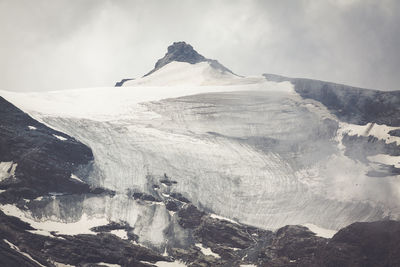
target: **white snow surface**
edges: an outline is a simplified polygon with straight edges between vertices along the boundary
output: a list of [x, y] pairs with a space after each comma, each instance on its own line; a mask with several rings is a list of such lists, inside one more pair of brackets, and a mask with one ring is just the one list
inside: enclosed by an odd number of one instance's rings
[[239, 223], [231, 219], [215, 214], [210, 214], [210, 217], [213, 218], [221, 220], [225, 220], [232, 223], [237, 224]]
[[211, 252], [213, 251], [209, 248], [204, 247], [201, 243], [196, 243], [195, 246], [199, 248], [200, 248], [201, 252], [205, 255], [208, 256], [212, 256], [216, 258], [220, 258], [220, 257], [217, 253]]
[[118, 230], [114, 230], [110, 231], [110, 233], [115, 235], [121, 238], [122, 239], [123, 239], [127, 240], [128, 238], [128, 236], [126, 230], [122, 229], [116, 229]]
[[85, 183], [81, 180], [83, 179], [81, 179], [77, 176], [75, 174], [71, 174], [70, 178], [82, 183]]
[[183, 267], [188, 266], [182, 262], [177, 260], [177, 261], [172, 262], [160, 261], [159, 261], [155, 263], [150, 262], [146, 261], [141, 261], [142, 263], [146, 263], [152, 265], [154, 265], [158, 267]]
[[[139, 103], [196, 94], [214, 92], [245, 91], [259, 90], [263, 91], [294, 92], [293, 85], [288, 82], [277, 83], [267, 81], [262, 77], [246, 78], [227, 73], [221, 73], [213, 68], [206, 62], [191, 64], [183, 62], [172, 62], [149, 76], [128, 82], [121, 87], [86, 88], [58, 91], [40, 92], [20, 93], [0, 90], [0, 95], [10, 101], [18, 107], [31, 114], [40, 113], [40, 115], [80, 118], [95, 120], [111, 120], [141, 116], [141, 107], [137, 105]], [[195, 79], [201, 80], [207, 82], [199, 82]]]
[[2, 181], [13, 176], [15, 174], [15, 170], [18, 164], [11, 161], [9, 162], [0, 162], [0, 181]]
[[308, 229], [316, 234], [316, 236], [318, 236], [326, 238], [331, 238], [338, 232], [335, 230], [325, 229], [317, 226], [313, 224], [308, 223], [306, 224], [302, 225], [308, 228]]
[[228, 72], [213, 68], [209, 62], [201, 62], [196, 64], [192, 64], [185, 62], [181, 62], [173, 61], [155, 72], [148, 76], [137, 79], [127, 81], [122, 85], [126, 87], [133, 86], [148, 86], [179, 87], [194, 86], [192, 85], [201, 86], [235, 85], [253, 84], [263, 82], [266, 80], [262, 76], [254, 77], [241, 77]]
[[67, 138], [54, 134], [53, 135], [53, 136], [62, 141], [66, 141], [67, 139]]

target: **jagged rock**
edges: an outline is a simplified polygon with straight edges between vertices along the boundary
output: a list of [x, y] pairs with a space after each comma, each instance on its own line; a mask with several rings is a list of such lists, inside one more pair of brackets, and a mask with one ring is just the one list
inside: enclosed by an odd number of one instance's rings
[[203, 62], [209, 62], [212, 67], [220, 70], [226, 72], [233, 73], [233, 72], [221, 64], [216, 60], [208, 59], [201, 55], [196, 51], [195, 51], [191, 45], [184, 42], [175, 42], [167, 48], [168, 50], [164, 57], [158, 60], [155, 65], [154, 69], [152, 70], [144, 76], [147, 76], [151, 74], [169, 63], [175, 61], [182, 62], [186, 62], [192, 64]]
[[161, 202], [161, 200], [154, 197], [154, 196], [140, 192], [136, 192], [132, 194], [133, 198], [135, 199], [139, 199], [145, 201]]
[[85, 183], [79, 182], [70, 178], [72, 173], [77, 172], [85, 166], [90, 168], [90, 163], [93, 159], [93, 155], [91, 149], [73, 138], [65, 134], [54, 130], [35, 120], [0, 96], [0, 162], [12, 162], [17, 164], [13, 177], [1, 181], [0, 189], [8, 190], [0, 195], [0, 202], [13, 202], [19, 198], [26, 198], [31, 199], [52, 192], [77, 193], [90, 192], [89, 186]]
[[174, 201], [169, 200], [166, 202], [166, 206], [167, 210], [172, 211], [178, 211], [179, 209], [179, 208], [178, 204]]
[[205, 212], [199, 211], [194, 205], [190, 204], [188, 204], [183, 207], [178, 213], [179, 218], [178, 221], [180, 225], [184, 228], [194, 228], [200, 225], [202, 216], [205, 216]]
[[116, 82], [115, 87], [121, 87], [126, 81], [135, 80], [131, 78], [126, 78], [128, 79], [123, 79], [119, 82]]
[[328, 244], [319, 254], [320, 261], [323, 266], [352, 266], [356, 267], [360, 266], [377, 266], [400, 266], [400, 222], [396, 221], [381, 221], [377, 222], [371, 222], [355, 223], [342, 229], [330, 240]]
[[171, 193], [170, 196], [171, 197], [176, 199], [182, 202], [186, 203], [190, 203], [190, 201], [181, 194], [179, 193]]
[[161, 181], [160, 179], [160, 183], [165, 184], [167, 186], [172, 186], [173, 184], [177, 184], [177, 182], [173, 180], [166, 179], [162, 179]]

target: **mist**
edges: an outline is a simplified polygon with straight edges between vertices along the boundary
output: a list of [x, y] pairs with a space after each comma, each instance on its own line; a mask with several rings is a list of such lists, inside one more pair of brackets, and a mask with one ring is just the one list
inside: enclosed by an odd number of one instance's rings
[[179, 1], [135, 1], [87, 0], [83, 1], [51, 0], [1, 0], [0, 5], [0, 30], [1, 34], [0, 67], [0, 90], [27, 91], [60, 90], [70, 88], [113, 86], [119, 79], [140, 77], [152, 69], [157, 59], [164, 55], [168, 46], [175, 41], [187, 41], [201, 54], [218, 60], [239, 75], [257, 75], [268, 73], [324, 80], [356, 86], [384, 90], [399, 90], [400, 42], [400, 2], [394, 0], [374, 1], [369, 0], [335, 1]]

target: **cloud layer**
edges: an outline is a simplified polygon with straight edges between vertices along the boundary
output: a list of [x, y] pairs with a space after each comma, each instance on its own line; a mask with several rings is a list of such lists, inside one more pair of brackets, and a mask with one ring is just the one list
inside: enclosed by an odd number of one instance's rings
[[266, 73], [273, 73], [296, 77], [307, 77], [384, 90], [400, 89], [400, 77], [397, 72], [400, 67], [400, 26], [400, 2], [395, 0], [375, 1], [371, 0], [289, 1], [177, 1], [84, 0], [80, 1], [57, 0], [0, 0], [0, 39], [1, 43], [0, 58], [0, 89], [19, 91], [42, 90], [55, 90], [82, 87], [109, 86], [122, 78], [142, 76], [152, 68], [157, 59], [163, 56], [168, 45], [175, 41], [183, 40], [192, 44], [198, 52], [209, 58], [215, 58], [238, 74], [248, 75]]

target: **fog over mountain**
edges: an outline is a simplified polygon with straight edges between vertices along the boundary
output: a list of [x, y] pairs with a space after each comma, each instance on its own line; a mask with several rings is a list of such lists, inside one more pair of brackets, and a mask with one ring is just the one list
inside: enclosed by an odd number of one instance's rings
[[216, 58], [240, 75], [253, 75], [267, 72], [293, 77], [312, 78], [383, 90], [396, 90], [400, 81], [398, 70], [400, 66], [400, 56], [398, 52], [400, 45], [399, 18], [400, 4], [397, 0], [367, 1], [356, 0], [302, 1], [166, 1], [88, 0], [84, 1], [12, 0], [0, 0], [0, 38], [2, 48], [0, 52], [0, 89], [16, 91], [49, 90], [112, 85], [115, 81], [125, 77], [138, 77], [150, 69], [166, 47], [174, 41], [186, 41], [211, 58]]

